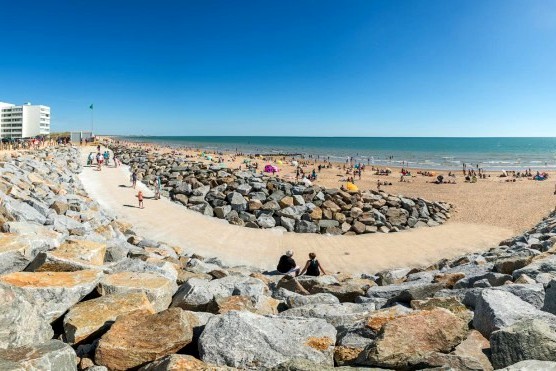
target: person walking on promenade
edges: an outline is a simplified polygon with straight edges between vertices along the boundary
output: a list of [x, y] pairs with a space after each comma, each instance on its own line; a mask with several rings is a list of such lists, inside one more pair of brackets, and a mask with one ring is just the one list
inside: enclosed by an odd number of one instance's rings
[[155, 199], [158, 200], [161, 198], [161, 181], [160, 176], [157, 176], [155, 182]]
[[101, 169], [102, 163], [102, 157], [100, 153], [101, 152], [97, 153], [96, 158], [98, 172], [99, 171], [103, 170]]
[[133, 189], [137, 188], [136, 187], [137, 179], [137, 175], [136, 171], [132, 171], [134, 172], [131, 175], [131, 180]]
[[143, 203], [144, 197], [142, 191], [139, 191], [136, 197], [138, 198], [139, 208], [142, 209], [144, 208], [144, 204]]
[[292, 250], [288, 250], [285, 254], [286, 255], [282, 255], [277, 266], [277, 271], [281, 273], [295, 276], [299, 275], [300, 268], [296, 265], [295, 260], [291, 257], [293, 256], [293, 252]]
[[320, 276], [321, 271], [323, 275], [326, 275], [326, 273], [316, 258], [316, 254], [314, 253], [309, 253], [309, 259], [300, 274], [301, 275], [305, 274], [309, 276]]

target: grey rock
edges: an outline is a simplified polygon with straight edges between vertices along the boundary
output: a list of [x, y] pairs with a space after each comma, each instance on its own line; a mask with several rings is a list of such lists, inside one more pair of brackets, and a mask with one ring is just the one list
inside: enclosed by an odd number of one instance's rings
[[33, 302], [29, 301], [25, 296], [8, 287], [0, 286], [0, 327], [0, 349], [25, 346], [29, 346], [47, 341], [52, 338], [54, 333], [49, 323], [49, 319], [44, 316], [38, 309]]
[[297, 220], [295, 224], [295, 232], [300, 233], [315, 233], [319, 230], [316, 224], [312, 222], [304, 220]]
[[15, 294], [25, 296], [39, 311], [42, 315], [50, 321], [54, 321], [62, 315], [72, 306], [78, 302], [88, 294], [92, 292], [102, 277], [102, 272], [94, 271], [78, 271], [76, 272], [42, 272], [38, 273], [24, 272], [12, 273], [8, 275], [0, 276], [0, 286], [11, 288]]
[[270, 371], [389, 371], [385, 369], [366, 368], [352, 367], [344, 366], [346, 367], [341, 367], [325, 366], [321, 364], [316, 364], [308, 360], [300, 358], [292, 359], [270, 369]]
[[156, 273], [138, 272], [129, 272], [125, 271], [104, 276], [98, 286], [97, 290], [101, 295], [120, 294], [144, 292], [155, 310], [159, 312], [167, 309], [171, 302], [173, 296], [177, 289], [176, 281], [168, 278]]
[[546, 291], [544, 303], [542, 310], [553, 314], [556, 315], [556, 280], [551, 280], [547, 286]]
[[28, 370], [45, 370], [68, 371], [76, 371], [77, 358], [75, 352], [72, 347], [58, 340], [50, 340], [46, 342], [31, 346], [0, 350], [0, 370], [15, 370], [19, 371]]
[[214, 214], [212, 207], [210, 206], [208, 202], [203, 201], [203, 202], [192, 206], [188, 209], [198, 212], [204, 215], [212, 217]]
[[127, 257], [130, 250], [134, 249], [136, 247], [124, 241], [115, 239], [108, 241], [106, 251], [104, 262], [117, 262], [121, 261]]
[[151, 263], [136, 259], [125, 258], [112, 265], [107, 270], [111, 273], [131, 272], [142, 273], [151, 273], [163, 276], [173, 281], [177, 281], [178, 272], [172, 263], [160, 261], [161, 262]]
[[526, 360], [514, 364], [499, 370], [503, 371], [556, 371], [556, 362], [546, 361], [530, 360]]
[[[518, 297], [522, 300], [534, 306], [535, 308], [540, 309], [544, 306], [545, 294], [543, 284], [512, 284], [489, 288], [493, 290], [499, 290], [511, 293]], [[477, 299], [483, 290], [479, 288], [474, 288], [472, 289], [465, 289], [465, 295], [461, 302], [470, 307], [475, 308]], [[449, 290], [453, 292], [457, 290]]]
[[230, 205], [225, 205], [223, 206], [219, 206], [214, 208], [214, 213], [218, 218], [223, 219], [231, 212], [232, 208]]
[[334, 327], [319, 319], [311, 319], [291, 318], [272, 316], [262, 316], [246, 312], [231, 311], [225, 314], [216, 316], [209, 320], [199, 340], [199, 352], [202, 360], [212, 364], [251, 369], [267, 369], [276, 366], [293, 358], [303, 358], [320, 365], [333, 366], [333, 354], [336, 337], [336, 331]]
[[246, 199], [239, 193], [237, 192], [233, 192], [229, 194], [228, 194], [227, 198], [230, 205], [232, 209], [238, 212], [247, 210], [247, 203]]
[[523, 268], [515, 270], [512, 274], [513, 278], [517, 278], [521, 275], [524, 274], [534, 279], [541, 273], [549, 273], [556, 274], [556, 255], [551, 255], [545, 258], [536, 260], [531, 263]]
[[210, 281], [204, 280], [197, 278], [190, 278], [187, 282], [180, 286], [173, 298], [171, 306], [194, 311], [212, 311], [215, 298], [222, 298], [234, 295], [242, 295], [250, 297], [256, 301], [259, 297], [264, 295], [267, 289], [263, 282], [254, 278], [242, 276], [228, 276], [223, 278]]
[[7, 199], [4, 203], [7, 211], [16, 218], [17, 221], [23, 221], [32, 222], [43, 225], [46, 221], [46, 217], [37, 210], [31, 206], [26, 203], [12, 199]]
[[390, 300], [400, 296], [404, 292], [411, 288], [420, 286], [422, 283], [418, 281], [413, 281], [400, 284], [394, 284], [383, 286], [374, 286], [370, 287], [367, 291], [366, 296], [372, 298], [380, 298]]
[[371, 312], [375, 310], [374, 305], [370, 304], [340, 303], [342, 304], [310, 304], [303, 306], [290, 309], [280, 313], [280, 316], [311, 318], [318, 318], [323, 319], [335, 327], [348, 325], [368, 317]]
[[476, 282], [484, 280], [488, 282], [490, 286], [500, 286], [508, 281], [512, 281], [512, 276], [505, 274], [498, 273], [492, 272], [488, 272], [488, 273], [464, 278], [460, 280], [454, 285], [454, 289], [458, 289], [465, 288], [474, 287]]
[[297, 276], [297, 280], [306, 290], [311, 291], [315, 286], [320, 285], [331, 285], [339, 283], [338, 279], [332, 275], [310, 276], [307, 275]]
[[296, 223], [295, 219], [293, 219], [286, 217], [282, 216], [280, 219], [280, 225], [285, 228], [288, 232], [293, 232], [295, 228], [295, 223]]
[[265, 228], [271, 228], [275, 226], [276, 225], [276, 221], [275, 220], [272, 216], [265, 214], [261, 214], [257, 219], [257, 223], [260, 227]]
[[535, 318], [551, 320], [556, 320], [555, 315], [540, 311], [532, 305], [520, 299], [511, 293], [499, 290], [485, 289], [481, 293], [477, 300], [474, 313], [473, 324], [474, 328], [481, 332], [488, 339], [492, 332], [511, 325], [518, 321], [529, 318]]
[[518, 362], [531, 359], [545, 361], [556, 361], [556, 322], [549, 323], [536, 319], [525, 319], [527, 320], [517, 321], [513, 325], [501, 329], [492, 333], [490, 340], [491, 344], [492, 361], [493, 365], [496, 369], [509, 366]]
[[304, 295], [296, 294], [290, 291], [284, 290], [290, 293], [286, 299], [286, 303], [289, 308], [295, 308], [300, 307], [311, 304], [339, 304], [338, 298], [331, 294], [326, 293], [322, 293], [311, 295]]

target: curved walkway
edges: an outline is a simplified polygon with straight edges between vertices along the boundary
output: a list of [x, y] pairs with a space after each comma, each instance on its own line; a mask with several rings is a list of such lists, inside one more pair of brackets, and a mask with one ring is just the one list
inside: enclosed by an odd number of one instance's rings
[[[138, 188], [142, 189], [146, 197], [144, 210], [137, 208], [136, 190], [130, 188], [128, 167], [123, 166], [118, 168], [103, 168], [101, 172], [92, 167], [85, 167], [80, 177], [87, 192], [105, 208], [115, 213], [119, 218], [132, 224], [137, 233], [147, 238], [164, 242], [204, 256], [215, 256], [227, 263], [251, 265], [267, 269], [274, 269], [280, 255], [288, 249], [294, 250], [296, 261], [302, 266], [309, 252], [315, 252], [324, 269], [330, 272], [373, 273], [382, 269], [406, 266], [423, 266], [444, 258], [455, 257], [466, 253], [484, 250], [496, 245], [502, 240], [513, 235], [511, 230], [492, 226], [449, 222], [439, 227], [417, 229], [393, 234], [368, 234], [356, 236], [327, 236], [316, 234], [283, 233], [279, 231], [256, 229], [234, 226], [216, 218], [204, 216], [164, 198], [160, 200], [151, 200], [152, 192], [138, 182]], [[89, 151], [83, 148], [82, 159], [84, 164]]]

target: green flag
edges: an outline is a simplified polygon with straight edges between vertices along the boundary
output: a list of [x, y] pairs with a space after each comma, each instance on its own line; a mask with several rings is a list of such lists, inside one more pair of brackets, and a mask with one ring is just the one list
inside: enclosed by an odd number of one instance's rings
[[91, 104], [89, 108], [92, 110], [93, 108], [93, 104]]

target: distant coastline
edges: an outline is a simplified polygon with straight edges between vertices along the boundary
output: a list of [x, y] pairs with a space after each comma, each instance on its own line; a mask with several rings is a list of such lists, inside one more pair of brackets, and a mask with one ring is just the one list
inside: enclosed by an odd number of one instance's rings
[[510, 137], [464, 138], [392, 137], [272, 137], [250, 136], [111, 136], [118, 139], [139, 142], [144, 142], [170, 146], [195, 148], [205, 151], [240, 152], [249, 154], [264, 153], [292, 153], [328, 159], [335, 162], [343, 162], [352, 157], [354, 161], [368, 164], [397, 167], [406, 166], [412, 168], [454, 170], [460, 170], [464, 164], [492, 171], [534, 169], [543, 170], [556, 170], [556, 138]]

